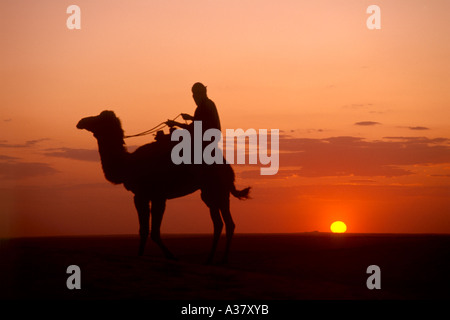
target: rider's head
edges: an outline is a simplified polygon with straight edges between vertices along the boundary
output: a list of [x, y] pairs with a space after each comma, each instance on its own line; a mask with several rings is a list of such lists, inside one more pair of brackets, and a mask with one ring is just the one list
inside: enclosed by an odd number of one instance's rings
[[192, 90], [194, 101], [195, 101], [197, 105], [205, 99], [207, 98], [206, 86], [199, 82], [198, 82], [193, 85]]

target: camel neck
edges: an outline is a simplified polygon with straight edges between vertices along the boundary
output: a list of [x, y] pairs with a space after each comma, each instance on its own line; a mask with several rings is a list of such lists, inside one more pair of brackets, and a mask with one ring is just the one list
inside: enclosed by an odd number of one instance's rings
[[98, 142], [99, 152], [101, 159], [102, 166], [106, 179], [111, 182], [115, 184], [124, 183], [124, 168], [126, 167], [125, 163], [128, 153], [124, 145], [122, 139], [115, 141], [116, 140], [98, 138], [97, 140]]

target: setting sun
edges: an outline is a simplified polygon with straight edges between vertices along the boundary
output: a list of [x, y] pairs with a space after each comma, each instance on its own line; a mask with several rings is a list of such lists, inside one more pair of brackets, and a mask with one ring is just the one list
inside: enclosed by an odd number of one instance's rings
[[347, 229], [347, 227], [345, 223], [341, 221], [336, 221], [331, 224], [330, 228], [333, 233], [345, 233]]

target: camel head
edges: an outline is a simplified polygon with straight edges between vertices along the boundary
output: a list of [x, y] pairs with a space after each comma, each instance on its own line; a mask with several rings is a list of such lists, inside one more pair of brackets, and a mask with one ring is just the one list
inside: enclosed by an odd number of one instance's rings
[[123, 140], [124, 135], [120, 120], [113, 111], [105, 110], [97, 116], [93, 116], [84, 118], [79, 121], [77, 125], [77, 129], [84, 129], [93, 133], [96, 138], [119, 138]]

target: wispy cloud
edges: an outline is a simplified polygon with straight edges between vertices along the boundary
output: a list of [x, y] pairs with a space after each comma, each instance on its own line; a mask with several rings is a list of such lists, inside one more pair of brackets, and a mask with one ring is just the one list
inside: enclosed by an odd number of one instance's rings
[[360, 121], [362, 122], [357, 122], [353, 125], [364, 126], [370, 126], [377, 125], [381, 124], [379, 122], [369, 121]]
[[427, 127], [419, 126], [410, 127], [412, 126], [408, 127], [408, 129], [413, 130], [431, 130]]
[[280, 167], [297, 167], [296, 174], [300, 176], [314, 177], [335, 176], [353, 176], [370, 177], [381, 176], [388, 177], [409, 175], [415, 173], [403, 166], [422, 165], [434, 165], [450, 163], [450, 140], [446, 138], [437, 138], [431, 139], [423, 137], [387, 137], [383, 140], [367, 141], [361, 138], [348, 136], [320, 139], [290, 138], [280, 137]]
[[347, 109], [364, 109], [373, 106], [373, 104], [371, 103], [360, 103], [358, 104], [349, 104], [342, 106], [342, 108]]
[[354, 179], [349, 181], [350, 183], [361, 184], [367, 184], [376, 183], [376, 181], [375, 180], [365, 179]]
[[0, 147], [5, 148], [26, 148], [31, 147], [43, 141], [51, 140], [48, 138], [40, 138], [42, 139], [29, 140], [24, 143], [20, 144], [16, 144], [8, 143], [8, 141], [4, 140], [0, 140]]
[[64, 158], [77, 160], [88, 161], [94, 161], [96, 162], [100, 160], [99, 154], [97, 150], [91, 149], [84, 149], [62, 148], [50, 148], [52, 149], [47, 149], [44, 153], [45, 156]]
[[4, 155], [0, 155], [0, 160], [16, 160], [20, 158]]
[[425, 137], [414, 137], [394, 136], [388, 136], [383, 138], [384, 139], [394, 140], [398, 141], [402, 141], [410, 143], [431, 144], [442, 144], [447, 145], [450, 143], [450, 139], [446, 138], [432, 138], [432, 139]]
[[57, 173], [58, 171], [46, 163], [30, 162], [24, 162], [16, 160], [17, 158], [10, 157], [6, 156], [2, 156], [0, 159], [7, 161], [0, 161], [0, 178], [7, 180], [16, 179], [20, 179], [39, 176], [45, 176]]
[[[263, 177], [266, 179], [285, 179], [293, 177], [298, 176], [298, 171], [289, 169], [290, 170], [281, 170], [275, 175], [269, 175]], [[239, 177], [245, 179], [251, 179], [260, 178], [261, 176], [260, 170], [259, 168], [257, 169], [253, 169], [245, 170], [241, 172], [238, 173]]]
[[407, 129], [417, 131], [423, 131], [430, 130], [430, 128], [423, 126], [399, 126], [396, 128]]

